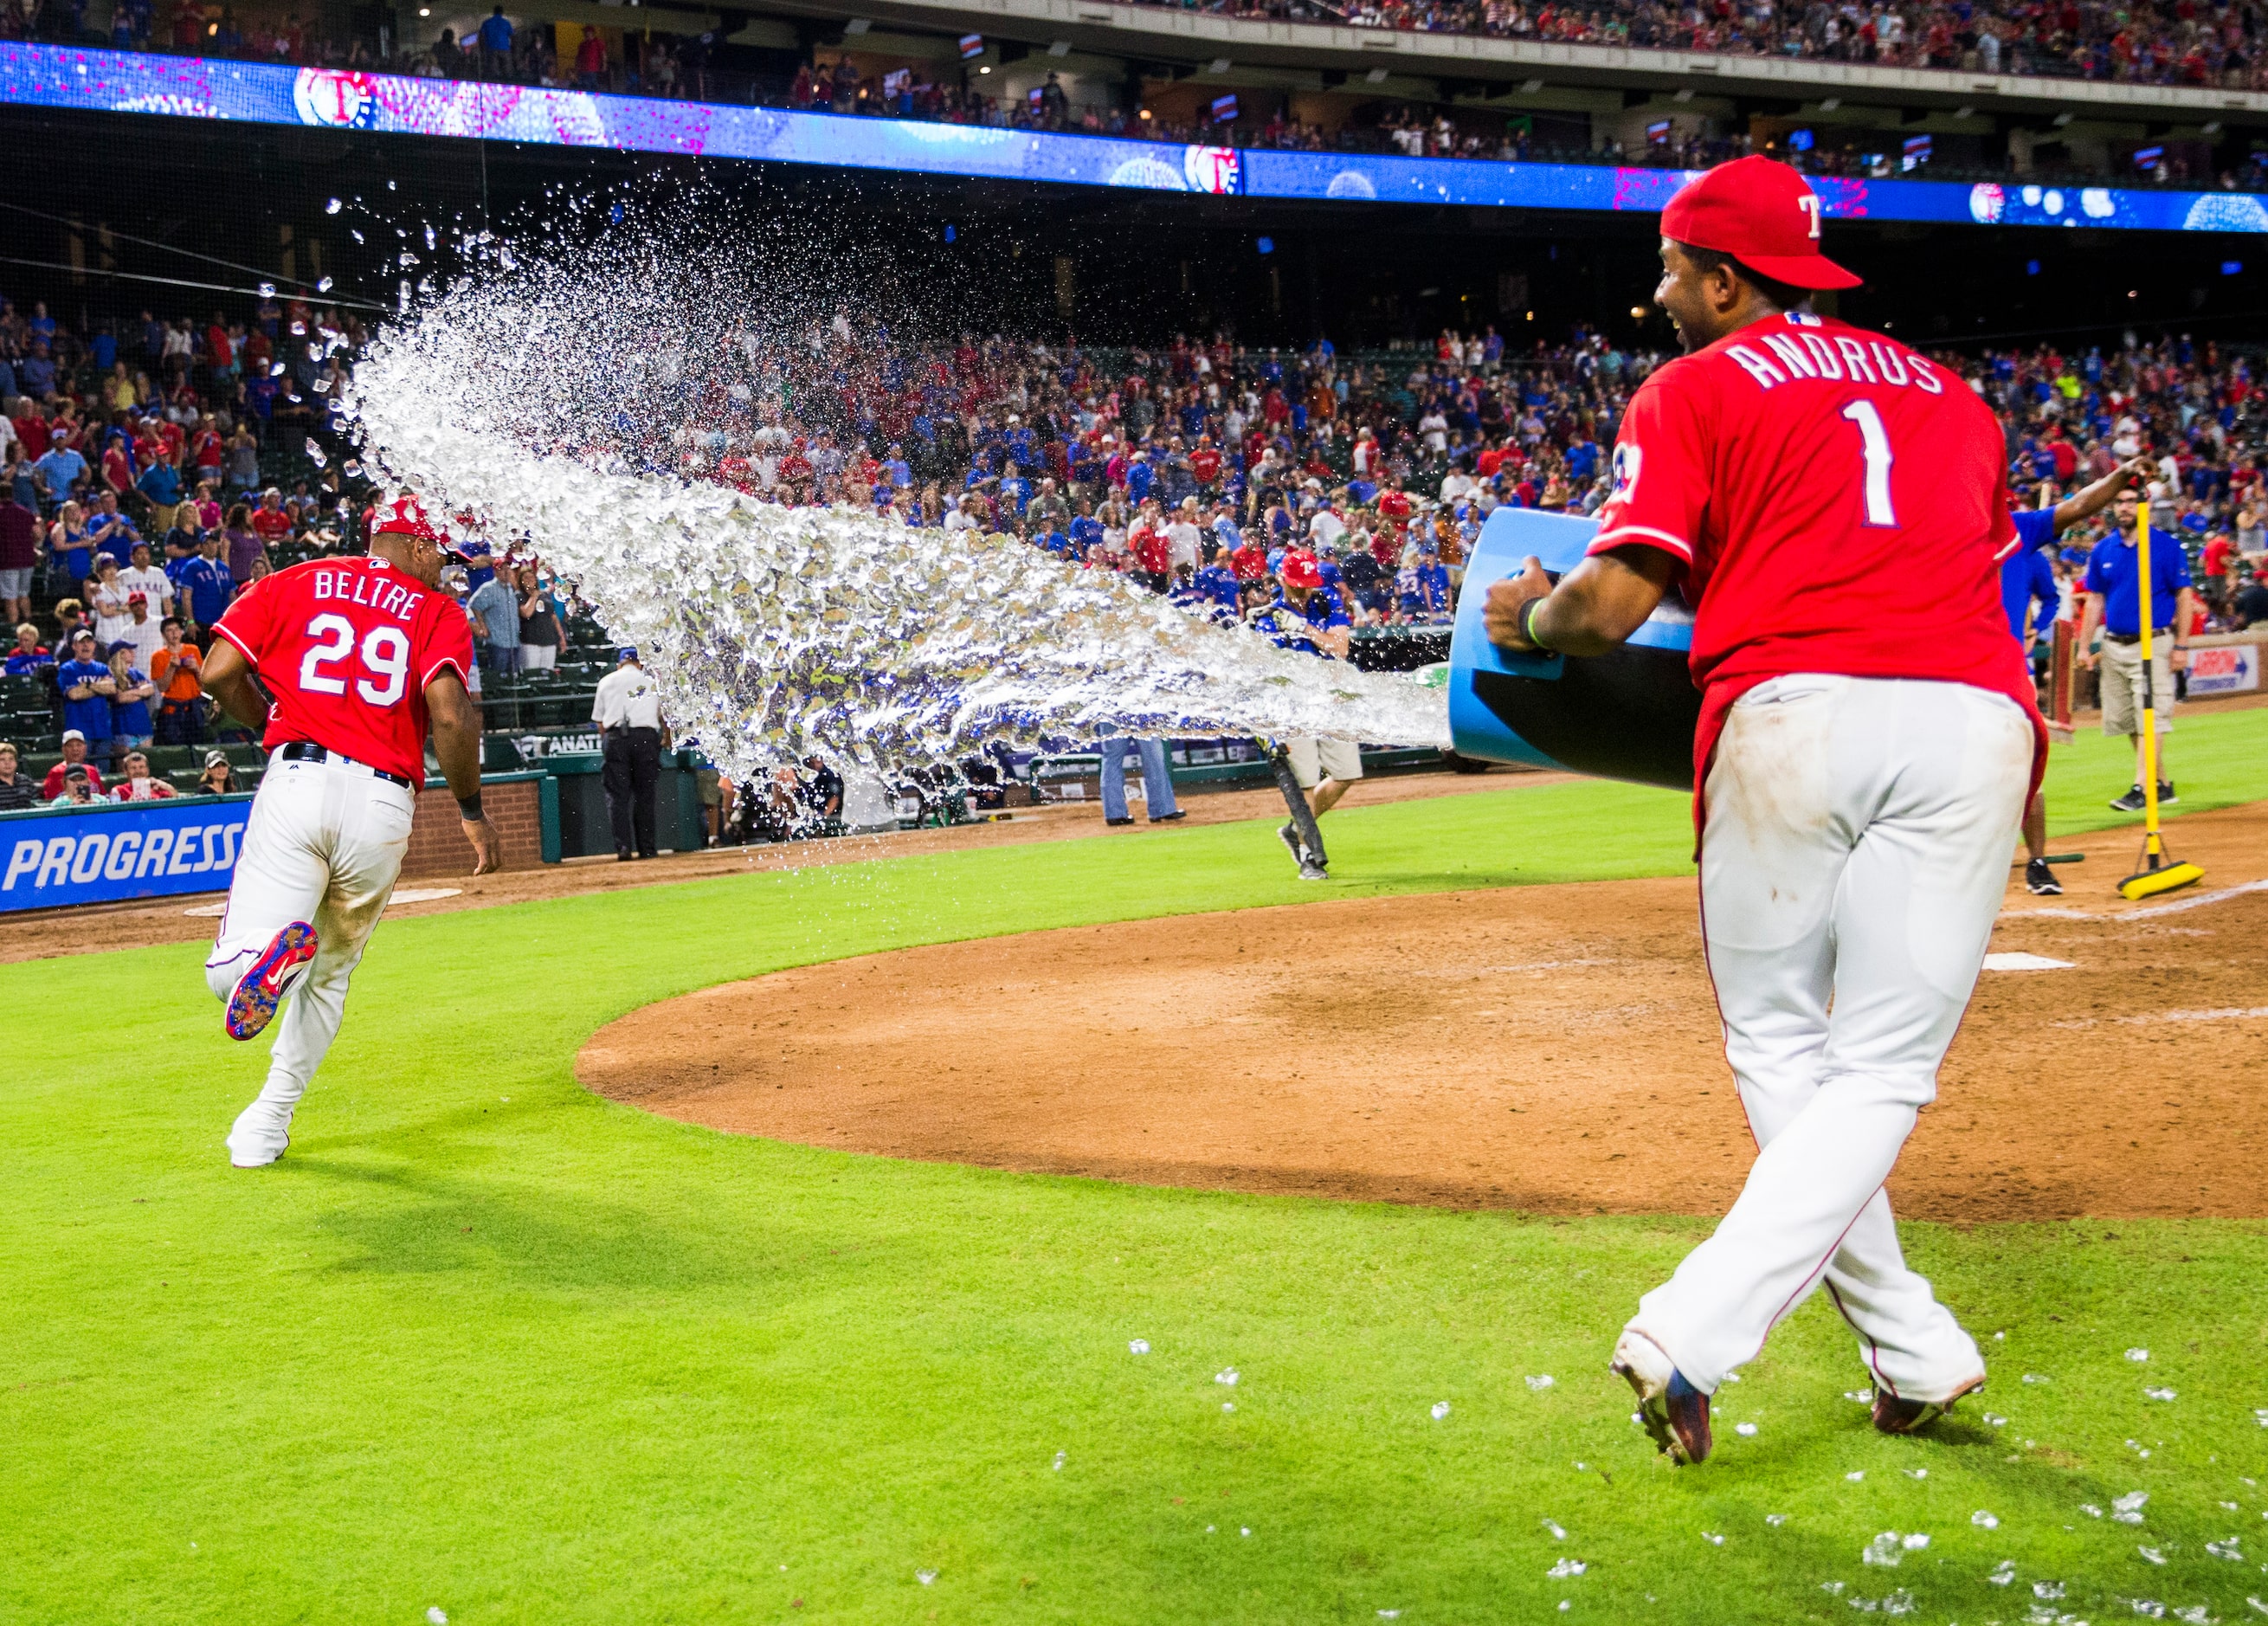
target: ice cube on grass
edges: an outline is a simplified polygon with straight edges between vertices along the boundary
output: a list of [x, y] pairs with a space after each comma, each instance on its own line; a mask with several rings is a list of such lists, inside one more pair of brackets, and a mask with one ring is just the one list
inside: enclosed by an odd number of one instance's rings
[[2051, 1581], [2040, 1581], [2034, 1583], [2032, 1590], [2036, 1597], [2044, 1600], [2060, 1600], [2066, 1595], [2064, 1583]]
[[1859, 1482], [1863, 1481], [1865, 1477], [1865, 1470], [1856, 1470], [1847, 1473], [1845, 1476], [1846, 1481], [1850, 1482]]
[[447, 1626], [448, 1618], [445, 1611], [437, 1606], [428, 1608], [425, 1613], [426, 1619], [431, 1626]]
[[1929, 1471], [1925, 1467], [1904, 1470], [1908, 1477], [1918, 1481], [1926, 1479]]
[[1130, 1341], [1129, 1347], [1130, 1353], [1138, 1356], [1149, 1354], [1152, 1347], [1146, 1339], [1137, 1338]]
[[919, 1584], [924, 1586], [932, 1585], [938, 1578], [938, 1571], [934, 1570], [917, 1570], [915, 1573], [915, 1578]]
[[2133, 1613], [2138, 1615], [2155, 1619], [2163, 1619], [2166, 1612], [2164, 1604], [2154, 1600], [2136, 1599], [2132, 1600], [2131, 1606]]
[[2177, 1398], [2177, 1392], [2170, 1386], [2146, 1386], [2144, 1393], [2146, 1397], [2154, 1401], [2172, 1401]]
[[1549, 1373], [1529, 1376], [1525, 1378], [1526, 1385], [1533, 1391], [1539, 1392], [1551, 1388], [1556, 1381]]
[[1240, 1374], [1234, 1367], [1229, 1367], [1216, 1375], [1214, 1380], [1216, 1384], [1233, 1386], [1240, 1382]]
[[1867, 1565], [1895, 1567], [1902, 1563], [1904, 1549], [1899, 1532], [1884, 1532], [1878, 1534], [1862, 1549], [1861, 1559]]
[[2164, 1566], [2168, 1562], [2162, 1552], [2155, 1548], [2145, 1545], [2138, 1547], [2138, 1552], [2142, 1558], [2154, 1565]]
[[1586, 1572], [1587, 1566], [1586, 1563], [1570, 1558], [1562, 1558], [1547, 1572], [1548, 1578], [1557, 1579], [1580, 1576]]
[[2150, 1352], [2146, 1348], [2137, 1347], [2128, 1349], [2124, 1353], [2125, 1358], [2131, 1362], [2144, 1363], [2149, 1359]]
[[1906, 1551], [1917, 1551], [1925, 1549], [1930, 1545], [1931, 1540], [1930, 1536], [1924, 1533], [1914, 1533], [1904, 1535], [1902, 1545]]
[[2021, 1383], [2028, 1385], [2047, 1384], [2052, 1380], [2049, 1377], [2038, 1374], [2026, 1373], [2021, 1376]]
[[2015, 1578], [2016, 1567], [2013, 1560], [2002, 1559], [1985, 1578], [1990, 1584], [2004, 1587], [2012, 1584]]
[[1769, 1526], [1777, 1527], [1784, 1525], [1786, 1521], [1788, 1516], [1783, 1513], [1770, 1513], [1765, 1516], [1765, 1521]]
[[1552, 1519], [1546, 1518], [1542, 1521], [1542, 1527], [1550, 1534], [1555, 1540], [1565, 1541], [1567, 1534], [1562, 1526]]
[[1742, 1437], [1755, 1437], [1758, 1431], [1758, 1425], [1752, 1422], [1743, 1422], [1735, 1425], [1735, 1433]]
[[2116, 1498], [2112, 1504], [2113, 1511], [2111, 1516], [2117, 1522], [2132, 1525], [2142, 1524], [2144, 1517], [2142, 1510], [2149, 1499], [2148, 1492], [2135, 1491]]
[[2220, 1541], [2210, 1541], [2205, 1544], [2205, 1550], [2213, 1556], [2232, 1561], [2242, 1561], [2243, 1557], [2239, 1547], [2241, 1537], [2231, 1537]]
[[1431, 1416], [1437, 1421], [1443, 1420], [1450, 1414], [1451, 1407], [1449, 1402], [1444, 1401], [1434, 1403], [1431, 1408]]
[[1972, 1525], [1984, 1529], [1989, 1530], [1997, 1528], [2000, 1522], [1997, 1516], [1985, 1510], [1979, 1510], [1972, 1513], [1970, 1521]]
[[1705, 1530], [1702, 1534], [1702, 1539], [1713, 1546], [1721, 1547], [1727, 1540], [1723, 1534]]

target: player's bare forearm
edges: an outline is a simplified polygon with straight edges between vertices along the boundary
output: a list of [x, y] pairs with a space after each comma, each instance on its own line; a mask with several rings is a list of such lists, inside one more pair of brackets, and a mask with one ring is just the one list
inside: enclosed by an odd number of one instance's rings
[[479, 795], [481, 728], [478, 710], [453, 669], [444, 669], [425, 689], [434, 751], [452, 795], [461, 802]]
[[2053, 525], [2058, 533], [2107, 507], [2130, 482], [2146, 479], [2156, 468], [2149, 460], [2137, 456], [2124, 462], [2108, 475], [2085, 487], [2058, 504], [2053, 512]]
[[[1681, 565], [1672, 555], [1653, 548], [1631, 546], [1587, 558], [1552, 586], [1536, 558], [1528, 558], [1521, 574], [1498, 581], [1489, 589], [1484, 623], [1491, 643], [1521, 653], [1541, 648], [1579, 656], [1600, 655], [1623, 641], [1642, 625], [1659, 603]], [[1531, 601], [1542, 601], [1532, 615], [1527, 608]]]
[[224, 639], [216, 639], [204, 661], [201, 678], [206, 693], [215, 698], [227, 715], [254, 731], [263, 730], [268, 720], [269, 706], [254, 680], [252, 670], [239, 649]]

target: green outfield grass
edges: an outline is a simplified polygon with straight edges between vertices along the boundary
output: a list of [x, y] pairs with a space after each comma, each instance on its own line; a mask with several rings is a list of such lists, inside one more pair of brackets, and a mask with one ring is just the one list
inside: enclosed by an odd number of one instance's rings
[[[605, 1020], [655, 1000], [777, 967], [902, 945], [1051, 926], [1372, 894], [1683, 872], [1690, 839], [1683, 797], [1573, 783], [1339, 811], [1328, 821], [1338, 881], [1302, 887], [1263, 822], [762, 875], [388, 922], [357, 978], [346, 1028], [276, 1169], [231, 1171], [219, 1139], [256, 1085], [266, 1047], [227, 1045], [191, 944], [0, 967], [9, 1036], [0, 1115], [9, 1177], [0, 1230], [0, 1622], [1377, 1622], [1845, 1620], [1886, 1600], [1930, 1622], [2126, 1618], [2135, 1596], [2234, 1622], [2268, 1606], [2264, 1300], [2268, 1224], [2201, 1223], [1909, 1229], [1914, 1257], [1987, 1344], [1996, 1376], [1983, 1406], [1932, 1439], [1882, 1440], [1844, 1393], [1863, 1379], [1841, 1325], [1815, 1303], [1720, 1399], [1719, 1460], [1682, 1473], [1655, 1462], [1604, 1359], [1632, 1301], [1707, 1230], [1697, 1218], [1557, 1220], [1172, 1192], [880, 1160], [712, 1135], [594, 1099], [572, 1081], [575, 1050]], [[2177, 762], [2185, 809], [2268, 796], [2268, 712], [2183, 715]], [[2051, 787], [2058, 829], [2100, 824], [2128, 774], [2117, 750], [2088, 739], [2058, 753]], [[1001, 1067], [1044, 1068], [1044, 1032], [1002, 1032]], [[1892, 1568], [1860, 1561], [1881, 1532], [1929, 1536]], [[2131, 1491], [2149, 1493], [2139, 1526], [2107, 1517]]]

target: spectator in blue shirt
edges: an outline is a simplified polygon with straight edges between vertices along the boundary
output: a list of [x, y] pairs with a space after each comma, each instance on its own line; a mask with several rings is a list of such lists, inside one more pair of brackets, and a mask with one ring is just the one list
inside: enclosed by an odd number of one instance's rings
[[53, 447], [33, 464], [33, 475], [51, 506], [75, 498], [77, 484], [88, 475], [89, 467], [84, 457], [75, 449], [66, 447]]
[[480, 26], [477, 35], [485, 71], [491, 78], [503, 78], [508, 69], [514, 41], [514, 30], [499, 4]]
[[226, 561], [220, 557], [222, 533], [208, 531], [201, 540], [198, 555], [182, 561], [174, 576], [177, 591], [186, 601], [190, 622], [208, 631], [217, 623], [234, 596], [236, 586]]
[[39, 400], [44, 400], [55, 392], [56, 371], [47, 344], [43, 341], [33, 344], [31, 354], [23, 360], [18, 370], [26, 393]]
[[[483, 664], [490, 673], [504, 676], [518, 670], [519, 640], [519, 605], [515, 595], [503, 585], [501, 579], [492, 575], [490, 580], [473, 591], [467, 602], [478, 625], [485, 629], [488, 639], [482, 647]], [[887, 492], [878, 490], [878, 499], [887, 502]]]
[[169, 509], [178, 505], [182, 495], [179, 472], [169, 463], [159, 458], [142, 471], [136, 481], [136, 489], [156, 506]]
[[112, 730], [112, 698], [115, 687], [109, 666], [98, 656], [94, 632], [83, 628], [73, 635], [70, 657], [58, 665], [56, 681], [63, 703], [63, 721], [65, 731], [77, 730], [87, 743], [90, 755], [105, 766], [109, 763]]
[[1029, 501], [1032, 487], [1019, 469], [1012, 468], [1011, 471], [1000, 480], [998, 488], [1002, 503], [1012, 506], [1014, 514], [1022, 515]]
[[[2129, 793], [2110, 804], [2117, 811], [2137, 811], [2144, 808], [2141, 719], [2145, 669], [2140, 659], [2139, 543], [2137, 522], [2138, 494], [2130, 489], [2118, 493], [2113, 508], [2117, 532], [2093, 549], [2083, 580], [2087, 598], [2079, 640], [2080, 658], [2089, 669], [2100, 671], [2104, 733], [2130, 736], [2136, 747], [2137, 775]], [[2176, 801], [2162, 737], [2171, 730], [2176, 696], [2173, 673], [2186, 665], [2186, 639], [2198, 609], [2183, 551], [2175, 538], [2153, 526], [2149, 533], [2153, 655], [2147, 672], [2157, 733], [2158, 801], [2162, 804]], [[2098, 626], [2104, 638], [2099, 654], [2091, 646]]]
[[97, 499], [94, 510], [87, 518], [86, 533], [95, 548], [122, 558], [130, 556], [131, 549], [141, 538], [131, 520], [120, 510], [116, 492], [105, 490]]
[[153, 725], [149, 704], [157, 691], [148, 675], [133, 664], [136, 652], [133, 643], [122, 639], [113, 643], [108, 652], [107, 668], [112, 680], [111, 744], [114, 759], [122, 759], [125, 752], [146, 748], [151, 742]]

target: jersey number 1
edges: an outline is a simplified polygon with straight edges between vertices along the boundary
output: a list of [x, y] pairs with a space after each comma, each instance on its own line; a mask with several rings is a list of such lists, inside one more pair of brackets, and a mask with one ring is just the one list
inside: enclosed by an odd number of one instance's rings
[[[388, 707], [401, 698], [407, 685], [409, 645], [408, 636], [397, 627], [383, 625], [372, 629], [361, 639], [361, 661], [367, 673], [354, 684], [357, 697], [372, 706]], [[312, 617], [304, 634], [310, 641], [303, 660], [298, 686], [305, 692], [342, 696], [349, 687], [346, 679], [323, 670], [345, 660], [354, 647], [354, 626], [345, 617], [328, 612]]]
[[1844, 406], [1841, 416], [1856, 425], [1861, 439], [1864, 469], [1864, 496], [1867, 526], [1894, 528], [1897, 524], [1892, 503], [1890, 479], [1894, 458], [1888, 434], [1876, 406], [1870, 401], [1859, 398]]

